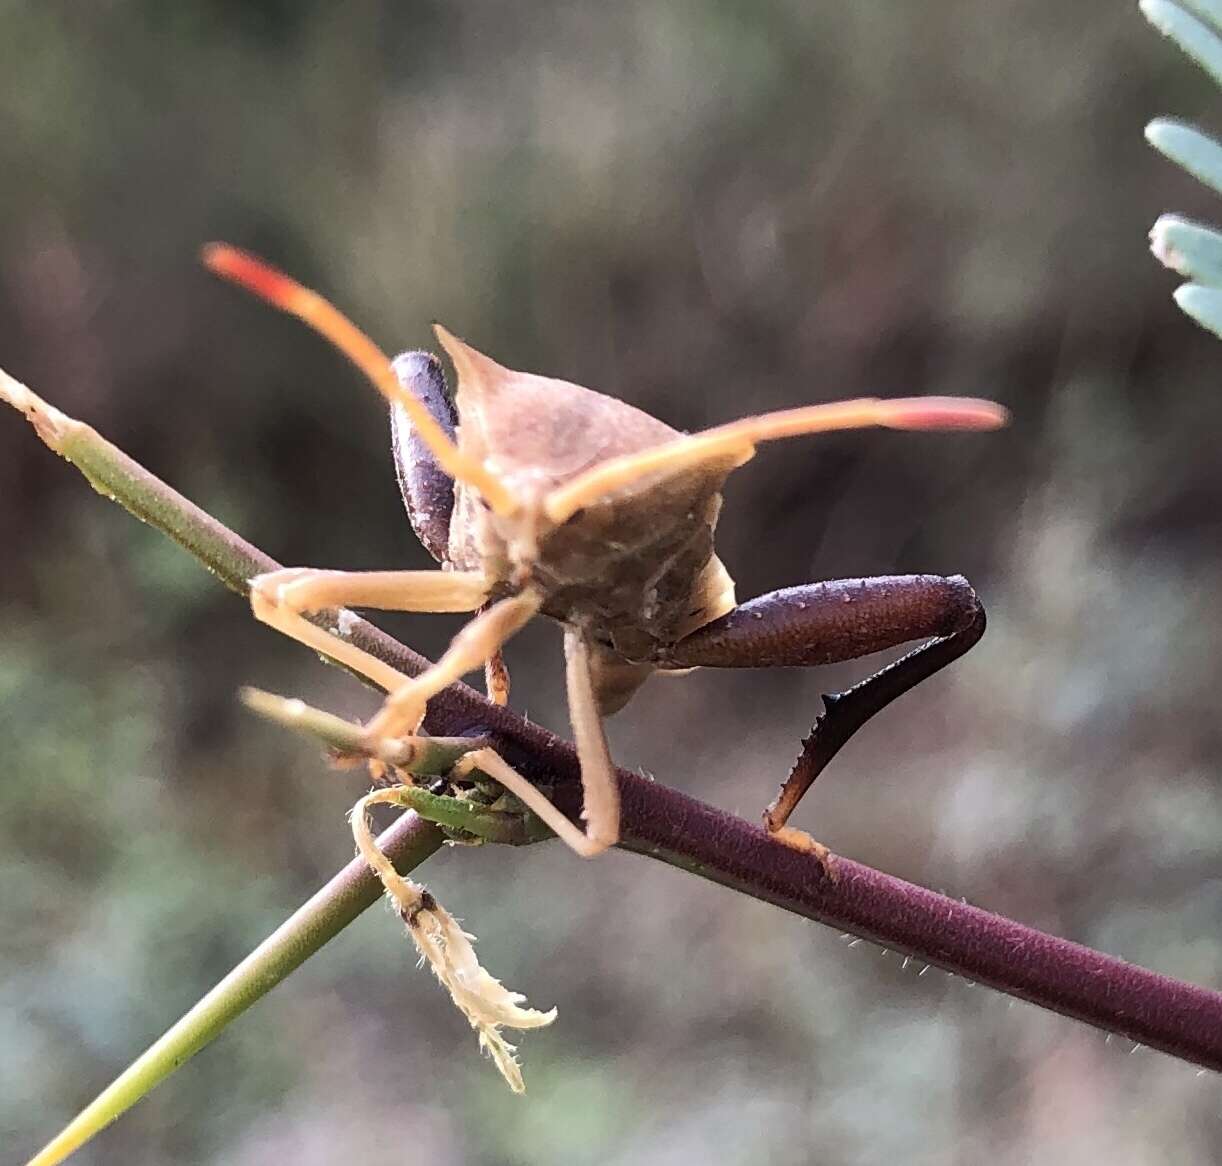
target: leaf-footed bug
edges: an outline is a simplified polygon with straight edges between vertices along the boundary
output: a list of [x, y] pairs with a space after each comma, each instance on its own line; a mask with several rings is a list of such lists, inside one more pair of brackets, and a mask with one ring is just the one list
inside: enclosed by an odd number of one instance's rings
[[[1004, 408], [986, 400], [938, 397], [851, 400], [758, 415], [687, 436], [625, 402], [561, 380], [506, 369], [436, 324], [435, 333], [458, 375], [452, 401], [437, 357], [416, 351], [392, 360], [323, 298], [251, 256], [222, 244], [205, 251], [208, 266], [306, 322], [333, 342], [368, 376], [390, 404], [397, 474], [411, 524], [441, 571], [282, 570], [251, 580], [252, 607], [259, 619], [373, 681], [389, 693], [380, 710], [360, 730], [364, 753], [392, 764], [419, 740], [429, 699], [474, 669], [485, 668], [489, 697], [504, 704], [509, 694], [501, 646], [538, 613], [563, 626], [567, 696], [583, 786], [585, 830], [580, 829], [486, 743], [465, 753], [452, 769], [459, 778], [477, 771], [501, 784], [580, 855], [595, 856], [619, 840], [619, 794], [601, 720], [622, 707], [651, 674], [707, 667], [807, 666], [847, 660], [916, 640], [928, 642], [827, 703], [790, 776], [764, 815], [764, 826], [787, 844], [815, 852], [835, 878], [834, 860], [821, 845], [786, 822], [806, 789], [853, 733], [888, 703], [969, 649], [985, 630], [984, 608], [962, 576], [917, 575], [812, 583], [736, 603], [733, 581], [713, 550], [724, 481], [762, 442], [826, 431], [874, 426], [907, 430], [993, 430], [1007, 421]], [[533, 1027], [553, 1017], [527, 1008], [479, 967], [461, 929], [423, 889], [399, 875], [376, 847], [365, 817], [369, 803], [396, 800], [395, 791], [379, 790], [357, 802], [352, 821], [359, 849], [382, 880], [417, 942], [516, 1090], [522, 1081], [499, 1026]], [[477, 612], [437, 662], [415, 678], [406, 676], [306, 619], [308, 613], [341, 606], [417, 612]]]

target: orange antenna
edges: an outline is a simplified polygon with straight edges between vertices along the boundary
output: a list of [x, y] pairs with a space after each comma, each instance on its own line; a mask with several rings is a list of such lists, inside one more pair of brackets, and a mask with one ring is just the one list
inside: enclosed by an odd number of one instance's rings
[[874, 427], [908, 430], [993, 430], [1006, 424], [1009, 414], [1002, 406], [986, 400], [948, 397], [920, 397], [884, 400], [868, 398], [803, 407], [750, 417], [641, 451], [607, 460], [550, 493], [545, 500], [545, 512], [551, 522], [560, 524], [584, 506], [647, 475], [657, 473], [669, 476], [708, 461], [729, 460], [737, 467], [751, 458], [759, 442], [828, 431]]
[[387, 356], [371, 339], [326, 299], [254, 256], [226, 244], [211, 243], [202, 250], [203, 262], [211, 271], [239, 285], [278, 308], [297, 317], [326, 338], [364, 373], [388, 402], [402, 407], [442, 468], [454, 478], [475, 488], [498, 515], [507, 516], [515, 512], [518, 504], [506, 486], [479, 461], [460, 451], [424, 406], [398, 382]]

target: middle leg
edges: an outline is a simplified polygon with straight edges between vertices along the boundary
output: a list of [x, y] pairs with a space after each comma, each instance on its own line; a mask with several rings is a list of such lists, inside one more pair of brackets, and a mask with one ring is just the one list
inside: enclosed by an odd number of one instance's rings
[[572, 627], [565, 628], [566, 682], [570, 716], [581, 773], [584, 805], [582, 813], [587, 825], [584, 832], [572, 823], [543, 793], [490, 748], [473, 751], [456, 764], [455, 772], [461, 775], [477, 768], [499, 783], [525, 805], [581, 857], [594, 857], [615, 844], [620, 838], [620, 802], [618, 786], [597, 705], [591, 671], [589, 647], [582, 630]]

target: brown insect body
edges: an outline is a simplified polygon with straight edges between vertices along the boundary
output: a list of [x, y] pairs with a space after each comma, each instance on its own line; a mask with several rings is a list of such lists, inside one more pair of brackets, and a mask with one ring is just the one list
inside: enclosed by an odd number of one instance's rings
[[734, 584], [712, 548], [724, 480], [741, 459], [730, 457], [676, 474], [659, 473], [588, 505], [557, 526], [541, 512], [542, 497], [603, 461], [658, 446], [683, 436], [671, 427], [623, 401], [565, 381], [509, 370], [449, 337], [446, 343], [460, 376], [455, 394], [458, 449], [483, 461], [521, 498], [539, 500], [508, 517], [491, 512], [476, 489], [456, 482], [447, 560], [456, 569], [481, 571], [499, 581], [493, 596], [511, 595], [530, 585], [543, 597], [542, 613], [565, 624], [580, 627], [592, 643], [599, 705], [604, 714], [617, 710], [653, 670], [652, 659], [691, 632], [734, 609]]

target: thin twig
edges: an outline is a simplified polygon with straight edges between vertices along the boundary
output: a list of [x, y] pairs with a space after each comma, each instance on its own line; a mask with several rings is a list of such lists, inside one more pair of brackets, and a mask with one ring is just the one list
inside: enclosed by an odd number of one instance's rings
[[[381, 883], [361, 858], [351, 861], [230, 972], [112, 1082], [27, 1164], [31, 1166], [58, 1163], [111, 1123], [193, 1055], [208, 1044], [232, 1022], [379, 899], [382, 893]], [[379, 846], [403, 872], [416, 867], [440, 847], [443, 835], [436, 827], [411, 813], [403, 814], [378, 839]]]

